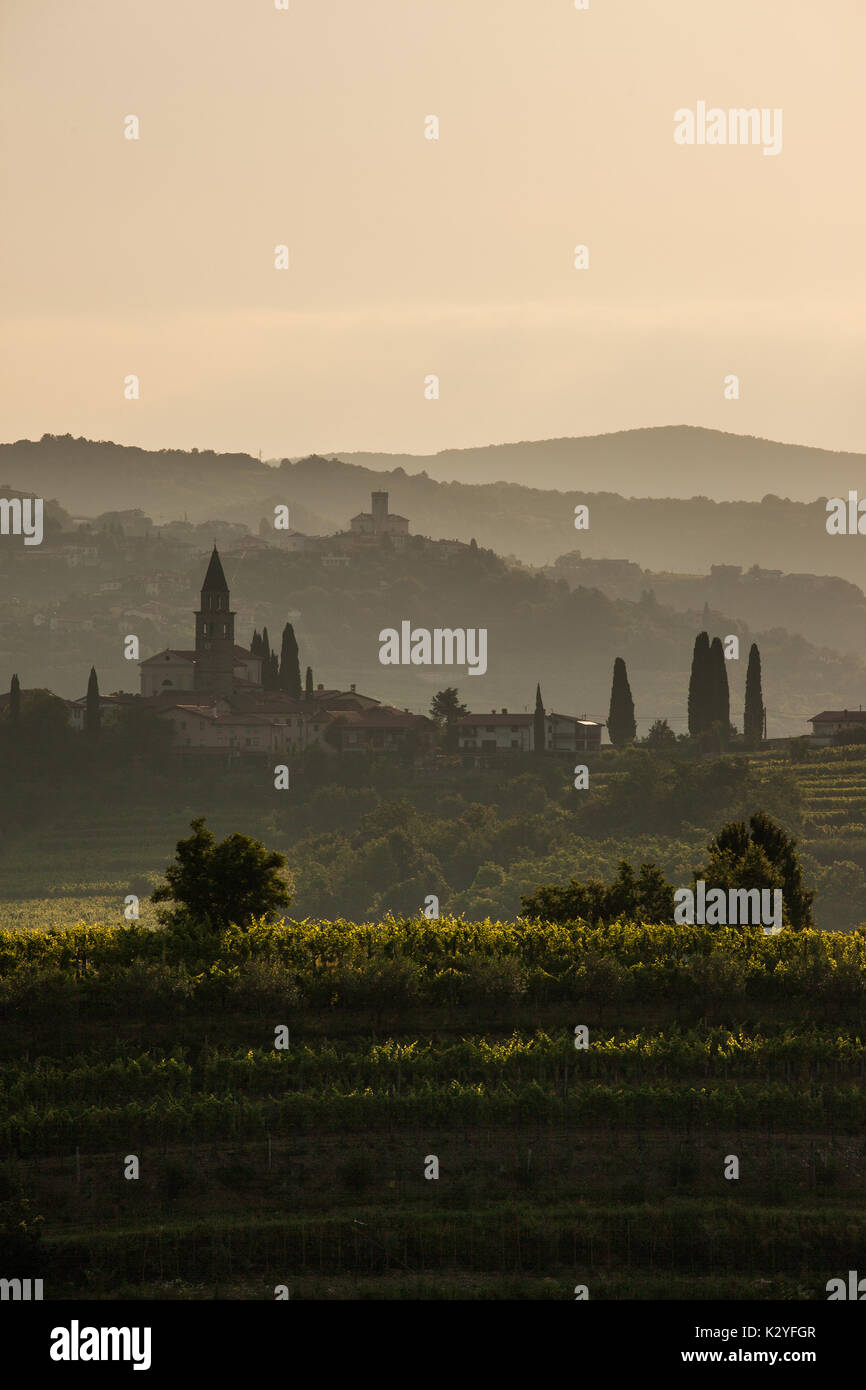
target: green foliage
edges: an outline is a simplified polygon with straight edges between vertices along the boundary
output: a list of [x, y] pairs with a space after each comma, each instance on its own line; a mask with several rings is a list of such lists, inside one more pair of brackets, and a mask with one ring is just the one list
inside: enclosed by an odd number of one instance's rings
[[197, 927], [224, 928], [233, 922], [245, 927], [252, 918], [284, 909], [291, 903], [291, 880], [281, 873], [286, 863], [284, 855], [267, 851], [261, 843], [236, 832], [220, 844], [206, 827], [204, 817], [191, 821], [192, 836], [178, 842], [176, 861], [165, 870], [165, 882], [152, 893], [152, 902], [174, 901], [175, 909], [161, 913], [161, 921], [183, 928], [188, 920]]
[[91, 738], [96, 738], [100, 732], [101, 724], [101, 716], [98, 681], [95, 668], [91, 667], [86, 694], [86, 703], [84, 727], [86, 735]]
[[708, 888], [781, 889], [783, 896], [783, 922], [797, 928], [813, 927], [811, 906], [815, 894], [803, 885], [802, 868], [794, 840], [764, 812], [758, 812], [750, 817], [748, 830], [743, 822], [727, 822], [709, 844], [709, 859], [696, 873], [696, 879], [704, 879]]
[[634, 706], [624, 660], [620, 657], [616, 657], [614, 664], [609, 713], [607, 725], [609, 738], [614, 746], [619, 747], [634, 741], [636, 730]]
[[607, 887], [597, 879], [582, 883], [572, 878], [566, 886], [548, 885], [521, 899], [522, 908], [528, 916], [551, 922], [589, 921], [594, 925], [629, 917], [648, 922], [660, 922], [672, 917], [674, 905], [673, 889], [655, 864], [642, 863], [637, 879], [628, 861], [621, 861], [615, 880]]
[[279, 689], [293, 698], [300, 699], [301, 693], [301, 683], [298, 646], [292, 623], [287, 622], [284, 627], [282, 635], [279, 671]]
[[676, 735], [669, 725], [667, 719], [656, 719], [651, 726], [646, 738], [642, 741], [645, 747], [653, 751], [666, 752], [675, 748], [677, 742]]
[[748, 747], [757, 748], [761, 743], [763, 736], [764, 712], [760, 655], [757, 645], [752, 643], [749, 654], [745, 690], [744, 717], [744, 739]]
[[439, 727], [444, 749], [451, 752], [456, 751], [458, 744], [456, 722], [460, 717], [469, 713], [468, 707], [459, 700], [457, 687], [447, 687], [435, 694], [431, 702], [430, 715]]
[[695, 738], [708, 730], [712, 722], [712, 673], [710, 653], [710, 641], [707, 631], [702, 631], [697, 635], [694, 645], [688, 696], [688, 722], [689, 734]]
[[722, 750], [727, 743], [730, 726], [730, 699], [725, 657], [722, 642], [719, 637], [714, 637], [710, 645], [709, 662], [709, 726], [711, 730], [718, 726], [720, 732]]

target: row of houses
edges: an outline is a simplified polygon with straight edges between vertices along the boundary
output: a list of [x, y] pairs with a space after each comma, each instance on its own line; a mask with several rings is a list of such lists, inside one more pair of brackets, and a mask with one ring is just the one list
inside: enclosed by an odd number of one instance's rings
[[[296, 699], [281, 692], [237, 688], [222, 694], [199, 694], [191, 690], [145, 696], [119, 694], [99, 696], [100, 722], [109, 724], [131, 705], [150, 710], [173, 725], [173, 746], [181, 753], [225, 752], [289, 754], [316, 746], [333, 756], [369, 753], [406, 753], [421, 756], [436, 749], [439, 729], [431, 718], [384, 704], [352, 687], [346, 692], [318, 685], [309, 698]], [[541, 751], [535, 747], [535, 716], [499, 710], [486, 714], [469, 714], [455, 721], [457, 751], [478, 761], [496, 755]], [[567, 754], [589, 752], [600, 747], [603, 724], [553, 713], [544, 716], [545, 752]], [[85, 728], [87, 697], [68, 702], [72, 726], [81, 731]]]

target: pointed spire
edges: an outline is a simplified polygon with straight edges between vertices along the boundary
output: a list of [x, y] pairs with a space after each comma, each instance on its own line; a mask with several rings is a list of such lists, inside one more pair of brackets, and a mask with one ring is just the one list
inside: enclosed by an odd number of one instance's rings
[[214, 547], [202, 588], [202, 592], [208, 591], [213, 592], [223, 592], [228, 593], [228, 587], [216, 545]]

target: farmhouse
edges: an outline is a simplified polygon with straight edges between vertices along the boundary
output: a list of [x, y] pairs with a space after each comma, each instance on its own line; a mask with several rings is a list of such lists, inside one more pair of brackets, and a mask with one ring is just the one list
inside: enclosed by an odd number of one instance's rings
[[[505, 708], [487, 714], [467, 714], [456, 721], [459, 751], [467, 753], [492, 754], [536, 752], [536, 715], [531, 713], [511, 713]], [[544, 737], [544, 752], [568, 754], [591, 752], [600, 748], [603, 723], [567, 715], [552, 713], [543, 715]]]
[[866, 729], [866, 713], [860, 708], [856, 711], [824, 711], [809, 719], [813, 730], [810, 742], [815, 747], [825, 747], [832, 743], [833, 736], [842, 731], [849, 731], [856, 728]]

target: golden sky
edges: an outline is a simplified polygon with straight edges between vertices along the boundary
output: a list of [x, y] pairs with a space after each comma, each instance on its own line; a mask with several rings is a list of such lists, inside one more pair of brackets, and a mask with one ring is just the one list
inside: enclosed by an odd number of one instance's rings
[[[270, 0], [3, 0], [0, 9], [0, 167], [3, 185], [0, 440], [67, 432], [143, 445], [258, 450], [266, 457], [355, 449], [415, 451], [681, 422], [831, 447], [866, 450], [866, 393], [863, 388], [866, 228], [863, 165], [866, 9], [861, 0], [593, 0], [583, 13], [569, 0], [291, 0], [285, 13]], [[674, 110], [697, 104], [782, 109], [784, 140], [777, 158], [754, 147], [682, 147], [673, 142]], [[724, 400], [724, 376], [740, 376], [740, 400]], [[575, 244], [589, 245], [590, 269], [573, 269]], [[141, 399], [124, 400], [124, 377], [139, 375]], [[424, 400], [424, 376], [440, 376], [440, 399]], [[274, 270], [274, 246], [289, 246], [290, 270]], [[139, 117], [140, 140], [123, 139], [124, 117]], [[424, 139], [425, 116], [439, 117], [440, 140]]]

